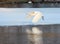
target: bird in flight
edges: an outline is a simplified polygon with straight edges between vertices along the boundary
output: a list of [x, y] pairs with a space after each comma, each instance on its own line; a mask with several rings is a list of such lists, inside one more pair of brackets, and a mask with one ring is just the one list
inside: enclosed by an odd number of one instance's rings
[[29, 12], [27, 16], [27, 18], [32, 18], [33, 16], [32, 22], [35, 23], [36, 23], [42, 18], [43, 21], [44, 19], [44, 17], [42, 13], [38, 11], [31, 11], [33, 12]]

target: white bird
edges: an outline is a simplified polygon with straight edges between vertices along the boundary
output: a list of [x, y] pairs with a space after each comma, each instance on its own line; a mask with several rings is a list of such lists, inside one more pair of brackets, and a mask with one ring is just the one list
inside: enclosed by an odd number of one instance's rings
[[42, 13], [38, 11], [31, 11], [33, 12], [29, 12], [27, 18], [32, 18], [33, 16], [32, 22], [35, 23], [36, 23], [42, 18], [43, 21], [44, 19], [44, 17]]

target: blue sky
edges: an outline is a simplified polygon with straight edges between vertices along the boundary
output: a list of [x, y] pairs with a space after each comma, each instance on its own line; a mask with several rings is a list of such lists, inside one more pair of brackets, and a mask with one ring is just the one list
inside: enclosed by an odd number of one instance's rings
[[[36, 24], [60, 24], [60, 8], [0, 8], [0, 25], [23, 25]], [[32, 19], [28, 20], [26, 17], [28, 12], [32, 12], [30, 11], [39, 11], [43, 13], [45, 21], [44, 19], [44, 22], [41, 18], [41, 20], [38, 21], [40, 22], [34, 23], [32, 23]]]

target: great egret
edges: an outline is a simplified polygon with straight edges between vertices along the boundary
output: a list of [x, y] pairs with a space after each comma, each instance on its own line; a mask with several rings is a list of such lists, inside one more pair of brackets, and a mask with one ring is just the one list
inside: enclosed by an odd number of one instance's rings
[[27, 18], [32, 18], [33, 16], [32, 22], [34, 23], [38, 22], [42, 17], [42, 20], [44, 20], [44, 17], [42, 13], [38, 11], [31, 11], [33, 12], [29, 12]]

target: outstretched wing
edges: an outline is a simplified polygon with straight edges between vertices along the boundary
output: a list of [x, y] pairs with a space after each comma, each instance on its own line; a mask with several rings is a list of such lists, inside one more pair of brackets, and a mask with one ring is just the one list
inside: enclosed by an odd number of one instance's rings
[[34, 12], [29, 12], [27, 16], [25, 17], [29, 19], [33, 16], [34, 16]]

